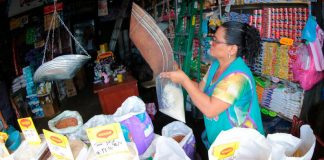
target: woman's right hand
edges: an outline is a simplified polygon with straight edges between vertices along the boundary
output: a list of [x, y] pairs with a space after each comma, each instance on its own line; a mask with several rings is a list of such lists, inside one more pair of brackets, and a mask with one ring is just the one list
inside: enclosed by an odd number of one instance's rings
[[160, 73], [160, 77], [163, 78], [169, 78], [172, 82], [181, 84], [182, 85], [185, 81], [185, 80], [189, 79], [187, 75], [180, 69], [176, 69], [178, 70], [168, 72], [164, 72]]

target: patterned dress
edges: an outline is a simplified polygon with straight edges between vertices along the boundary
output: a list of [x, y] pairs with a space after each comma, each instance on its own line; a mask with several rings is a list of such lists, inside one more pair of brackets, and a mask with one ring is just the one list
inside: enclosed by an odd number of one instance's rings
[[244, 62], [241, 58], [237, 58], [236, 60], [232, 62], [228, 68], [222, 73], [216, 82], [212, 82], [212, 79], [218, 68], [219, 64], [216, 60], [213, 64], [212, 64], [208, 72], [203, 79], [206, 83], [205, 87], [204, 92], [209, 95], [217, 98], [225, 102], [230, 104], [230, 107], [221, 113], [216, 117], [212, 117], [212, 118], [204, 116], [206, 130], [208, 142], [211, 145], [221, 131], [230, 129], [234, 127], [243, 127], [254, 128], [258, 130], [261, 134], [264, 134], [261, 117], [260, 109], [258, 104], [256, 92], [255, 87], [255, 83], [251, 72]]

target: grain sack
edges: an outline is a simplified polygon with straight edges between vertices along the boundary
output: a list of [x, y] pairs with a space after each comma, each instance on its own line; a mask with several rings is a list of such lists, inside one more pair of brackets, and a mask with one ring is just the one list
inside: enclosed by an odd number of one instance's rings
[[143, 154], [150, 145], [153, 140], [154, 136], [154, 132], [153, 134], [154, 128], [152, 122], [150, 118], [146, 112], [146, 107], [144, 102], [139, 98], [135, 96], [133, 96], [126, 99], [113, 115], [115, 121], [120, 123], [125, 139], [128, 142], [134, 142], [136, 145], [139, 155]]
[[168, 124], [162, 128], [162, 136], [164, 136], [172, 138], [179, 143], [179, 144], [185, 152], [187, 156], [191, 159], [194, 159], [195, 151], [195, 138], [192, 129], [190, 128], [185, 124], [179, 121], [175, 121]]
[[48, 121], [48, 125], [51, 130], [56, 133], [63, 134], [70, 134], [76, 132], [83, 124], [83, 120], [80, 114], [76, 111], [72, 111], [66, 110], [54, 118]]

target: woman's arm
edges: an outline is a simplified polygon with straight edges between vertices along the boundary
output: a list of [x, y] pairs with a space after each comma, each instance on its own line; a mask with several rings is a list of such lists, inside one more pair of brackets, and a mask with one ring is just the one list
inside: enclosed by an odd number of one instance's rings
[[201, 85], [200, 84], [198, 88], [193, 84], [194, 82], [188, 78], [189, 79], [184, 80], [184, 81], [182, 85], [186, 90], [191, 98], [191, 99], [193, 102], [202, 113], [206, 116], [210, 118], [214, 117], [218, 115], [229, 107], [231, 105], [228, 103], [224, 102], [221, 100], [215, 97], [210, 97], [202, 91], [203, 87], [201, 90], [200, 86], [203, 86]]
[[203, 80], [202, 79], [198, 85], [200, 90], [203, 91], [204, 91], [204, 89], [206, 84], [207, 83]]
[[203, 81], [198, 85], [197, 84], [197, 83], [191, 80], [190, 79], [183, 71], [178, 69], [178, 70], [170, 72], [164, 72], [160, 74], [161, 77], [168, 78], [173, 82], [181, 84], [186, 90], [191, 98], [193, 102], [205, 116], [210, 117], [214, 117], [221, 113], [222, 112], [230, 106], [230, 104], [222, 101], [219, 99], [215, 97], [210, 97], [206, 94], [203, 92], [203, 88], [205, 85]]

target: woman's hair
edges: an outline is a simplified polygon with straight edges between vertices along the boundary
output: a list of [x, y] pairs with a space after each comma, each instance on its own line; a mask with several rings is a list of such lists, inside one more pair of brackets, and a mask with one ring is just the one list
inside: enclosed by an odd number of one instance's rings
[[260, 41], [261, 41], [260, 35], [258, 30], [248, 24], [234, 21], [230, 21], [222, 24], [222, 27], [224, 27], [226, 31], [225, 32], [225, 39], [228, 44], [237, 45], [238, 49], [237, 56], [243, 56], [247, 58], [248, 59], [258, 56], [260, 52], [261, 45]]

